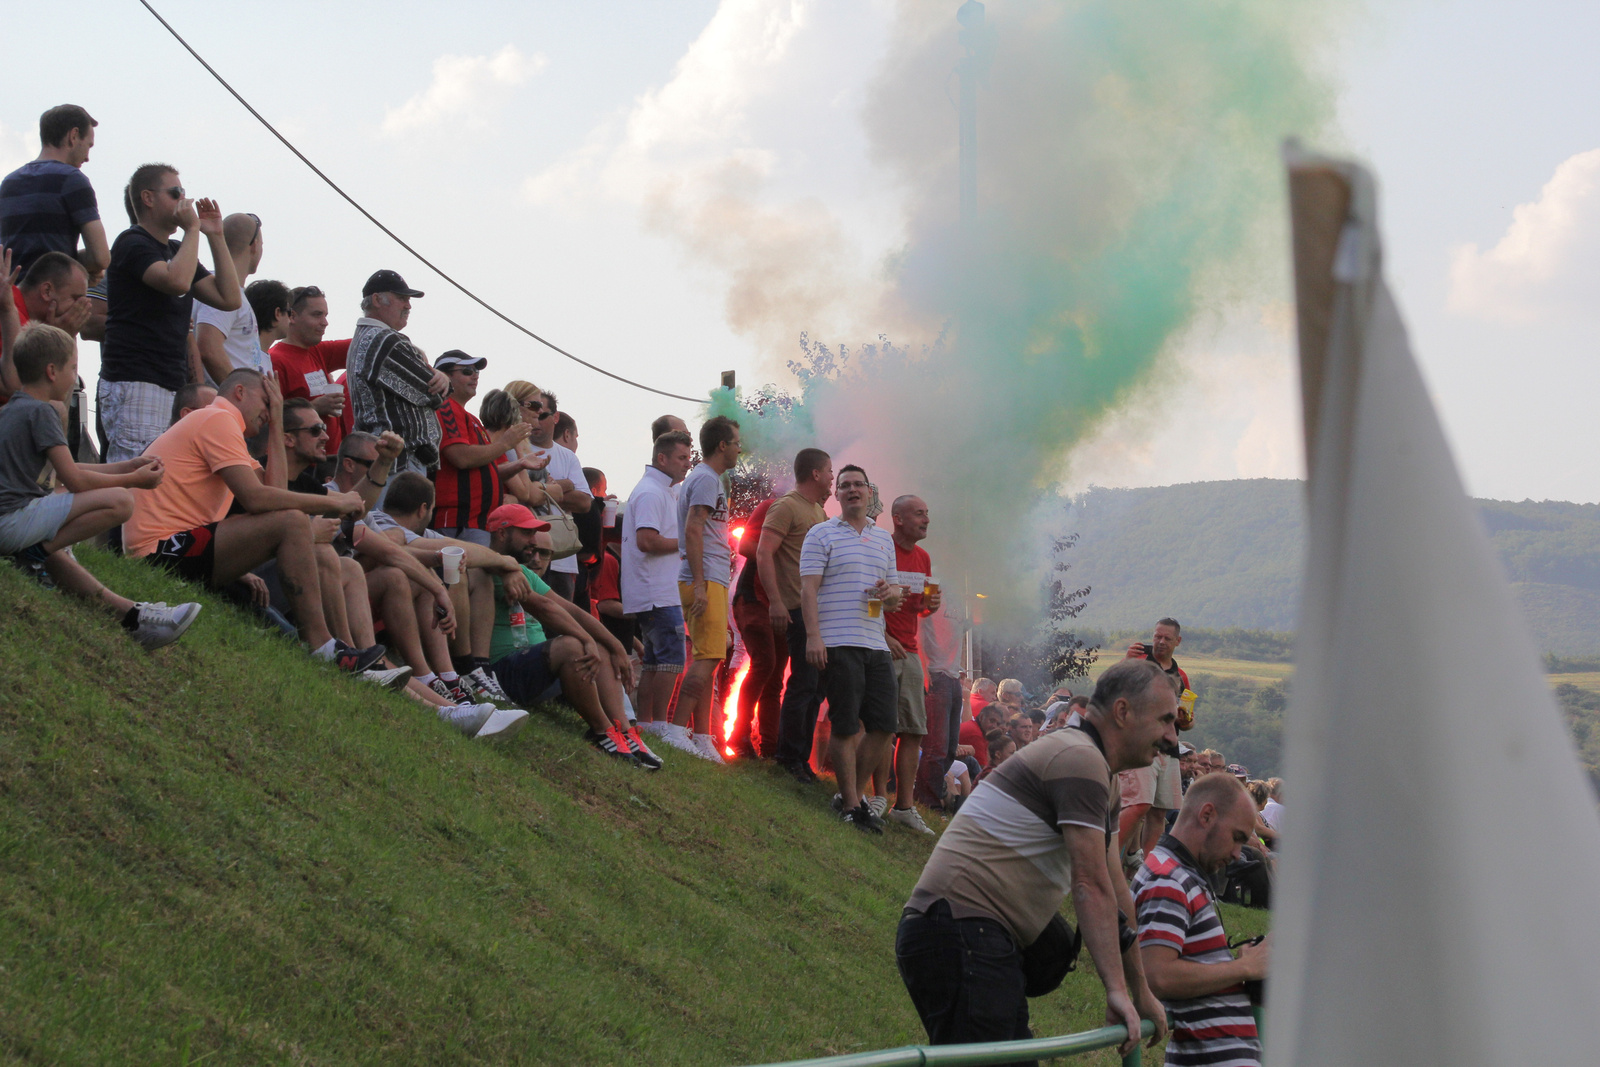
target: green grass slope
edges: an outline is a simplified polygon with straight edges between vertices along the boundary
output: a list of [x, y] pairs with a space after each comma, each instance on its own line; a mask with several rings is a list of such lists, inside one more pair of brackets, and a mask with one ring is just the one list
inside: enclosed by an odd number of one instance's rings
[[[931, 846], [905, 832], [865, 838], [832, 818], [824, 786], [801, 787], [761, 766], [717, 768], [667, 750], [667, 769], [654, 776], [602, 759], [583, 743], [573, 714], [545, 708], [519, 737], [495, 747], [452, 734], [419, 705], [339, 676], [215, 600], [181, 644], [146, 655], [104, 617], [0, 568], [0, 655], [6, 684], [0, 702], [0, 1058], [9, 1063], [353, 1063], [742, 1064], [913, 1043], [923, 1036], [895, 972], [891, 945], [901, 906]], [[1104, 1003], [1094, 978], [1077, 972], [1057, 994], [1033, 1003], [1038, 1033], [1065, 1033], [1099, 1025]], [[82, 551], [80, 558], [125, 595], [178, 602], [194, 592], [146, 565]], [[1265, 916], [1228, 911], [1237, 933], [1259, 930]]]

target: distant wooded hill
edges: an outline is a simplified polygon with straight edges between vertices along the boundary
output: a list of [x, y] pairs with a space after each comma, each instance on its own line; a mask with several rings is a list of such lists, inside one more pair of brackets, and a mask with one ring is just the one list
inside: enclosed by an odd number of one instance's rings
[[[1151, 489], [1093, 489], [1072, 501], [1060, 529], [1082, 535], [1071, 554], [1070, 586], [1091, 585], [1089, 604], [1078, 621], [1081, 626], [1115, 630], [1147, 627], [1163, 615], [1173, 615], [1186, 625], [1291, 631], [1295, 628], [1304, 545], [1302, 482], [1287, 480], [1258, 479], [1185, 484]], [[1600, 505], [1526, 501], [1520, 502], [1478, 501], [1491, 540], [1497, 547], [1541, 650], [1562, 655], [1589, 655], [1600, 651]]]

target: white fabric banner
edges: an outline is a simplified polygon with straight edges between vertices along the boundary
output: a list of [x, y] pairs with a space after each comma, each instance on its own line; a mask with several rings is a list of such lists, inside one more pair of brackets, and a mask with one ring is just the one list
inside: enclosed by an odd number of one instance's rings
[[1277, 894], [1264, 1050], [1271, 1067], [1374, 1067], [1385, 1064], [1600, 1063], [1592, 1030], [1600, 996], [1600, 816], [1530, 638], [1476, 510], [1461, 484], [1394, 301], [1383, 280], [1373, 180], [1357, 166], [1308, 156], [1291, 145], [1288, 151], [1308, 454], [1310, 540], [1286, 738], [1286, 827]]

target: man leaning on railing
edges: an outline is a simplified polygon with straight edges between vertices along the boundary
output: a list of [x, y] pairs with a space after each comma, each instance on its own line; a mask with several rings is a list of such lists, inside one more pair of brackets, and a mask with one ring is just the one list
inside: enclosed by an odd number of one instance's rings
[[977, 787], [940, 838], [904, 910], [896, 941], [897, 966], [933, 1045], [1029, 1038], [1027, 998], [1041, 945], [1061, 939], [1042, 937], [1071, 891], [1080, 932], [1107, 993], [1107, 1025], [1126, 1025], [1129, 1037], [1120, 1050], [1125, 1057], [1137, 1046], [1141, 1016], [1156, 1025], [1152, 1045], [1166, 1037], [1165, 1010], [1147, 985], [1135, 939], [1134, 903], [1118, 860], [1116, 772], [1150, 764], [1158, 752], [1176, 753], [1177, 692], [1162, 671], [1148, 660], [1124, 660], [1102, 674], [1080, 726], [1052, 732], [1017, 752]]

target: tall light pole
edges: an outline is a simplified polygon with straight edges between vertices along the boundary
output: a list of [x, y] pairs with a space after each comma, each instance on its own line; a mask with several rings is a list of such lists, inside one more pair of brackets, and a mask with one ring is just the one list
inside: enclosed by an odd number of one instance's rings
[[958, 10], [959, 40], [966, 52], [958, 65], [960, 80], [959, 136], [960, 217], [963, 228], [970, 229], [975, 220], [977, 209], [976, 182], [977, 158], [977, 86], [987, 62], [987, 51], [984, 35], [985, 5], [977, 0], [966, 0]]

